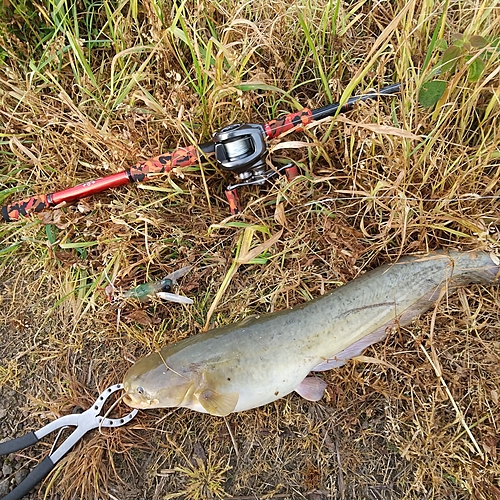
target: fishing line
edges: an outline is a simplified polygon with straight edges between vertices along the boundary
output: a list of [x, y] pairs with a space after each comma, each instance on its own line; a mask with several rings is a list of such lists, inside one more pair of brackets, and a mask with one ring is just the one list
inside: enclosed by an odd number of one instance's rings
[[110, 415], [113, 410], [122, 400], [126, 395], [126, 393], [124, 393], [115, 401], [105, 413], [99, 423], [98, 430], [100, 434], [104, 434], [101, 429], [102, 429], [103, 423], [106, 418]]
[[308, 206], [312, 205], [340, 201], [366, 201], [387, 200], [412, 201], [433, 202], [437, 203], [442, 202], [477, 201], [482, 200], [500, 200], [500, 195], [481, 195], [470, 194], [453, 198], [424, 198], [422, 197], [389, 195], [373, 196], [369, 195], [363, 196], [341, 197], [329, 198], [308, 202], [300, 206]]
[[[486, 200], [490, 201], [495, 200], [500, 200], [500, 195], [479, 195], [469, 194], [460, 197], [448, 198], [431, 198], [399, 196], [395, 195], [389, 195], [373, 196], [369, 195], [363, 196], [345, 196], [328, 198], [311, 201], [298, 205], [289, 208], [284, 211], [285, 214], [291, 214], [305, 207], [311, 207], [317, 205], [326, 205], [330, 203], [341, 202], [355, 202], [394, 201], [394, 200], [401, 201], [428, 202], [438, 203], [446, 202], [477, 201]], [[251, 207], [253, 203], [248, 206]], [[269, 220], [268, 218], [263, 220]]]

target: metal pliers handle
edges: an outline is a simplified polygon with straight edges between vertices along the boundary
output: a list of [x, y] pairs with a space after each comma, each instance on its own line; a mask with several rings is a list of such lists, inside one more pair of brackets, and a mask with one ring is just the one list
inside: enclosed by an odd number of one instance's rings
[[77, 427], [70, 436], [56, 449], [52, 449], [49, 455], [32, 470], [25, 479], [6, 496], [1, 500], [19, 500], [46, 477], [56, 465], [87, 432], [93, 429], [103, 427], [118, 427], [126, 424], [136, 416], [138, 409], [121, 418], [111, 419], [99, 415], [107, 399], [113, 393], [123, 389], [123, 384], [117, 384], [108, 388], [100, 395], [91, 408], [80, 414], [73, 414], [62, 417], [50, 423], [39, 430], [0, 444], [0, 455], [5, 455], [25, 448], [35, 444], [48, 434], [58, 429], [62, 429], [69, 426]]

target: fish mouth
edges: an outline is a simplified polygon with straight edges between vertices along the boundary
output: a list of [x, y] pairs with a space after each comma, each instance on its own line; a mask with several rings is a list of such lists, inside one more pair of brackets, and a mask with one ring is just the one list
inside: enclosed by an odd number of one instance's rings
[[133, 393], [126, 393], [122, 399], [124, 403], [133, 408], [138, 409], [145, 409], [154, 407], [158, 402], [158, 400], [143, 400], [140, 396]]
[[126, 393], [123, 397], [122, 399], [124, 403], [133, 408], [140, 409], [147, 405], [145, 404], [146, 402], [136, 395], [132, 393]]

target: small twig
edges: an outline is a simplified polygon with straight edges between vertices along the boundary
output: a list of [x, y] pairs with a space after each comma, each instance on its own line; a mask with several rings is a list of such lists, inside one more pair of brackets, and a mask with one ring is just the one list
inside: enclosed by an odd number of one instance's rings
[[231, 439], [237, 458], [239, 458], [239, 451], [238, 446], [235, 439], [234, 435], [226, 418], [227, 417], [223, 417]]
[[157, 351], [158, 354], [167, 370], [171, 371], [180, 377], [186, 380], [187, 380], [187, 377], [179, 373], [169, 366], [166, 362], [162, 354], [161, 355], [161, 351]]
[[464, 416], [462, 412], [459, 408], [452, 395], [445, 381], [440, 373], [439, 369], [434, 363], [429, 354], [423, 345], [419, 345], [427, 358], [431, 364], [435, 372], [443, 386], [447, 395], [453, 406], [457, 414], [457, 416], [461, 424], [469, 436], [479, 456], [484, 460], [484, 455], [466, 422]]
[[[465, 420], [463, 413], [458, 406], [449, 389], [446, 382], [442, 376], [442, 372], [437, 355], [432, 347], [431, 347], [433, 355], [429, 354], [423, 345], [420, 343], [420, 347], [432, 366], [446, 393], [456, 412], [458, 418], [462, 426], [469, 436], [479, 456], [484, 460], [484, 455]], [[430, 332], [429, 335], [432, 341], [433, 336], [438, 306], [442, 298], [446, 293], [447, 288], [444, 287], [436, 303], [431, 320]]]

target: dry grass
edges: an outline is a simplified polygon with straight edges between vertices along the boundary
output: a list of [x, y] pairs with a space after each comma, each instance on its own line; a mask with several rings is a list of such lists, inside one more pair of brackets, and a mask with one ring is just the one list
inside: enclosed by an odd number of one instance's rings
[[[240, 216], [230, 217], [222, 190], [234, 179], [212, 165], [200, 165], [141, 186], [122, 187], [31, 219], [0, 226], [0, 387], [3, 437], [19, 435], [89, 402], [106, 386], [119, 381], [133, 358], [202, 330], [246, 233], [252, 249], [282, 230], [281, 238], [261, 256], [262, 264], [239, 264], [209, 319], [211, 327], [301, 303], [356, 277], [359, 273], [405, 254], [442, 248], [498, 248], [500, 152], [500, 11], [495, 0], [434, 3], [427, 0], [341, 4], [334, 1], [208, 2], [95, 4], [88, 2], [31, 4], [9, 0], [2, 4], [10, 24], [0, 23], [0, 201], [56, 190], [123, 169], [139, 160], [180, 145], [205, 141], [219, 128], [233, 122], [259, 123], [305, 105], [313, 108], [348, 97], [347, 93], [402, 80], [405, 86], [401, 96], [361, 105], [340, 119], [322, 122], [275, 142], [306, 140], [307, 147], [277, 149], [273, 158], [289, 157], [303, 173], [289, 185], [283, 178], [264, 188], [247, 188], [240, 195], [246, 208]], [[126, 428], [88, 436], [38, 492], [39, 498], [187, 498], [490, 499], [500, 497], [499, 435], [500, 326], [498, 289], [473, 286], [440, 304], [433, 323], [432, 312], [365, 353], [375, 362], [355, 361], [328, 374], [328, 395], [317, 404], [292, 395], [273, 404], [222, 419], [185, 410], [144, 412]], [[160, 302], [111, 305], [104, 294], [108, 276], [121, 289], [159, 278], [190, 263], [194, 270], [181, 280], [180, 291], [194, 300], [193, 307]], [[456, 34], [485, 37], [488, 47], [462, 46], [457, 68], [440, 76], [448, 83], [447, 93], [433, 108], [423, 108], [417, 101], [418, 91], [439, 63], [439, 39], [452, 43]], [[49, 451], [47, 442], [10, 460], [29, 468]], [[485, 67], [476, 82], [467, 69], [481, 56]], [[383, 124], [403, 131], [389, 134]]]

